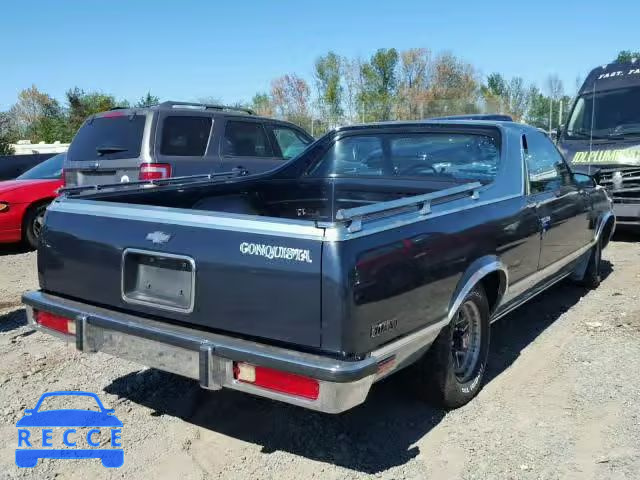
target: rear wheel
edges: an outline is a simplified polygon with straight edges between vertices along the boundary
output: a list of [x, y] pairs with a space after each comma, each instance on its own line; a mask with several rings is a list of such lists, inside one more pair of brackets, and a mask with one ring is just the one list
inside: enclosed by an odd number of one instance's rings
[[26, 244], [33, 249], [37, 249], [39, 236], [40, 236], [44, 222], [44, 217], [48, 204], [42, 204], [31, 207], [26, 213], [23, 226], [23, 237]]
[[490, 329], [488, 300], [481, 286], [476, 286], [465, 298], [448, 326], [443, 329], [427, 354], [421, 361], [421, 393], [446, 408], [457, 408], [467, 403], [480, 391], [488, 357]]

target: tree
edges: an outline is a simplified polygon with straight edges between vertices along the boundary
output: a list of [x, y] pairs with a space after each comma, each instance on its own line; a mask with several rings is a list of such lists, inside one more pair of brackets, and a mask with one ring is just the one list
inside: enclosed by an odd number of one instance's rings
[[69, 110], [68, 114], [69, 130], [73, 136], [77, 130], [78, 130], [86, 118], [94, 114], [113, 109], [118, 105], [114, 96], [98, 92], [92, 92], [86, 93], [78, 87], [66, 91], [66, 95], [69, 106]]
[[14, 153], [11, 145], [16, 139], [15, 132], [13, 124], [11, 117], [8, 113], [4, 112], [0, 112], [0, 155], [10, 155]]
[[68, 127], [68, 120], [66, 114], [56, 99], [51, 102], [45, 106], [39, 118], [29, 125], [26, 136], [30, 139], [35, 142], [43, 141], [47, 143], [52, 143], [56, 141], [67, 142], [71, 142], [72, 134]]
[[19, 136], [27, 136], [29, 127], [42, 117], [45, 111], [51, 108], [54, 108], [57, 103], [51, 96], [38, 90], [37, 86], [33, 85], [31, 87], [23, 90], [18, 95], [18, 100], [15, 105], [11, 108], [10, 113], [15, 127]]
[[524, 80], [520, 77], [513, 77], [510, 81], [508, 87], [508, 111], [516, 121], [520, 121], [524, 116], [528, 108], [528, 104], [529, 98], [527, 94], [527, 90], [525, 89]]
[[294, 74], [287, 74], [272, 81], [271, 88], [271, 97], [274, 109], [277, 115], [283, 118], [299, 125], [306, 129], [310, 130], [312, 121], [309, 109], [310, 88], [305, 80]]
[[429, 50], [424, 48], [413, 48], [400, 52], [400, 71], [399, 80], [397, 114], [398, 118], [407, 119], [419, 119], [423, 117], [423, 108], [425, 97], [429, 82], [428, 73], [431, 55]]
[[396, 69], [398, 62], [398, 52], [393, 48], [389, 49], [378, 49], [368, 63], [361, 64], [361, 74], [363, 85], [359, 99], [363, 106], [365, 111], [363, 116], [366, 121], [381, 121], [391, 119], [391, 114], [397, 91], [397, 82]]
[[477, 80], [475, 71], [472, 65], [461, 60], [450, 53], [440, 54], [435, 60], [432, 69], [431, 85], [427, 107], [429, 116], [475, 113], [479, 112], [478, 103], [480, 93], [479, 84]]
[[549, 120], [550, 98], [542, 94], [538, 87], [531, 86], [528, 93], [529, 101], [529, 107], [526, 116], [526, 122], [539, 128], [547, 129], [549, 125]]
[[138, 108], [148, 107], [151, 106], [156, 105], [160, 103], [160, 98], [154, 95], [153, 95], [149, 92], [147, 92], [144, 96], [139, 99], [134, 106]]
[[337, 126], [343, 115], [342, 103], [343, 87], [341, 82], [342, 70], [342, 60], [338, 55], [330, 51], [324, 56], [319, 57], [315, 63], [315, 68], [314, 77], [318, 94], [318, 101], [322, 118], [332, 126]]
[[342, 57], [342, 81], [344, 86], [343, 91], [343, 100], [347, 121], [350, 123], [359, 122], [359, 111], [358, 100], [361, 94], [362, 89], [361, 74], [360, 76], [362, 60], [358, 58], [352, 60]]
[[640, 59], [640, 51], [623, 50], [619, 52], [617, 57], [614, 61], [614, 62], [621, 63], [626, 63], [630, 62], [634, 59]]
[[267, 116], [274, 116], [274, 108], [271, 99], [267, 93], [256, 93], [252, 99], [250, 108], [255, 111], [258, 115]]
[[505, 113], [509, 102], [508, 98], [509, 96], [507, 80], [499, 73], [494, 72], [487, 77], [486, 85], [481, 86], [481, 93], [484, 99], [486, 106], [486, 110], [490, 112]]

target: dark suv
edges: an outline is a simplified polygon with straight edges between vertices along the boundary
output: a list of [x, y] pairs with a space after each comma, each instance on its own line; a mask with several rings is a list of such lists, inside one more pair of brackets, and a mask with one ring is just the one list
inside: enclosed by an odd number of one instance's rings
[[241, 168], [251, 174], [273, 169], [304, 150], [314, 139], [301, 128], [287, 122], [256, 116], [252, 110], [218, 105], [178, 102], [164, 102], [156, 106], [142, 108], [116, 109], [91, 116], [86, 120], [73, 139], [64, 164], [66, 186], [114, 183], [231, 171]]

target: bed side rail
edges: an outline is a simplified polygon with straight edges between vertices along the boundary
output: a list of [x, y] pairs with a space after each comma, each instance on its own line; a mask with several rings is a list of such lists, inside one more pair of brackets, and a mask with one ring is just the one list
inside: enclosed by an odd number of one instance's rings
[[474, 182], [426, 194], [414, 196], [347, 209], [342, 209], [338, 210], [335, 217], [337, 222], [344, 223], [348, 223], [348, 232], [353, 233], [362, 230], [362, 222], [371, 217], [377, 217], [388, 212], [389, 216], [393, 215], [395, 210], [399, 213], [406, 213], [406, 207], [417, 206], [419, 216], [427, 216], [431, 211], [432, 204], [435, 200], [439, 204], [459, 199], [461, 194], [468, 194], [469, 198], [479, 199], [479, 190], [483, 185], [478, 182]]

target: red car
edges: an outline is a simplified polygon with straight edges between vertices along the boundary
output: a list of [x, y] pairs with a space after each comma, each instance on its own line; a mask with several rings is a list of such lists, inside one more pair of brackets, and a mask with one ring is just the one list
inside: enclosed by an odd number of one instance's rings
[[36, 247], [46, 208], [51, 201], [57, 196], [58, 189], [63, 186], [62, 170], [65, 153], [54, 156], [32, 168], [13, 180], [0, 182], [0, 243], [10, 243], [23, 241], [32, 248]]

